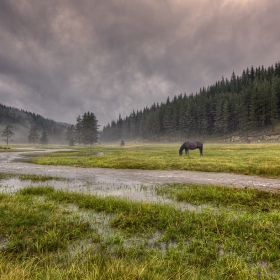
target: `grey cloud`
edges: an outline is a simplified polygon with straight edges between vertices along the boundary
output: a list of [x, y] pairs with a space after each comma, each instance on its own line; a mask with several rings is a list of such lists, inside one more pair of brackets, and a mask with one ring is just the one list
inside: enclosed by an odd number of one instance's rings
[[188, 1], [176, 0], [156, 1], [144, 0], [140, 1], [88, 0], [75, 1], [57, 0], [41, 1], [29, 0], [13, 1], [1, 0], [0, 8], [0, 103], [31, 111], [56, 120], [74, 123], [77, 116], [88, 110], [94, 112], [101, 125], [105, 125], [120, 114], [124, 117], [134, 110], [141, 109], [155, 102], [164, 102], [168, 96], [172, 97], [184, 92], [188, 94], [198, 91], [200, 87], [207, 86], [214, 83], [222, 77], [230, 77], [233, 69], [238, 76], [246, 67], [270, 66], [279, 60], [279, 50], [280, 36], [278, 30], [280, 20], [277, 13], [280, 7], [279, 1], [252, 0], [246, 1], [229, 0], [225, 1], [209, 0]]

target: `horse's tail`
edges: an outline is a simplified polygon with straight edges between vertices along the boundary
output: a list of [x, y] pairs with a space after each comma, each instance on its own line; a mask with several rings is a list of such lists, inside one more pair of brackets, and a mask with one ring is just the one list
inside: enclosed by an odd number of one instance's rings
[[201, 143], [201, 145], [200, 156], [203, 156], [203, 143]]

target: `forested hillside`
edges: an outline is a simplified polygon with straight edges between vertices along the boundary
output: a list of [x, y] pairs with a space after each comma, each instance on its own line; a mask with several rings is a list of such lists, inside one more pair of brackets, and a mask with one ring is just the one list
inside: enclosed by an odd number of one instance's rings
[[195, 138], [212, 138], [225, 139], [233, 135], [249, 136], [250, 133], [256, 133], [266, 131], [273, 131], [274, 127], [280, 122], [280, 61], [273, 66], [266, 68], [262, 67], [247, 69], [243, 71], [242, 75], [238, 76], [233, 72], [230, 79], [222, 79], [209, 87], [200, 89], [199, 93], [187, 95], [186, 93], [174, 97], [171, 101], [168, 97], [165, 103], [154, 104], [149, 108], [147, 107], [142, 110], [136, 112], [134, 111], [124, 119], [120, 116], [118, 120], [114, 120], [109, 124], [103, 128], [102, 141], [112, 141], [141, 139], [145, 140], [177, 140]]
[[0, 104], [0, 130], [2, 131], [5, 126], [9, 124], [13, 126], [14, 136], [13, 141], [17, 143], [24, 143], [28, 142], [28, 136], [29, 130], [31, 125], [36, 126], [40, 135], [44, 131], [46, 132], [49, 138], [49, 143], [61, 143], [59, 144], [65, 143], [65, 133], [67, 129], [70, 125], [69, 124], [56, 122], [53, 120], [47, 119], [37, 114], [25, 111], [10, 107]]

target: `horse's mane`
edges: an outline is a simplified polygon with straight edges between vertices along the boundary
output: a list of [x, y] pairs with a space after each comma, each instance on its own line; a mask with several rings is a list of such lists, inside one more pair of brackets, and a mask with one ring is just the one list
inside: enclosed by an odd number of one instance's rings
[[[186, 142], [184, 142], [181, 146], [179, 150], [179, 152], [182, 152], [185, 147], [184, 146]], [[187, 142], [188, 142], [188, 141], [187, 140]]]

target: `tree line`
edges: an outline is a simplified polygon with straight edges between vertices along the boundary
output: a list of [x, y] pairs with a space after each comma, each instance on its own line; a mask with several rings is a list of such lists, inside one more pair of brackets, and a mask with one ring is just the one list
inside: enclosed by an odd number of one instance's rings
[[14, 130], [18, 132], [16, 135], [18, 142], [24, 142], [26, 138], [25, 130], [27, 132], [31, 125], [37, 127], [38, 133], [46, 132], [48, 136], [50, 141], [54, 143], [63, 143], [65, 140], [65, 132], [69, 124], [58, 122], [42, 117], [41, 115], [29, 112], [0, 104], [0, 126], [5, 126], [9, 125], [13, 126]]
[[243, 71], [242, 75], [238, 76], [233, 72], [230, 79], [224, 78], [212, 85], [205, 88], [201, 88], [198, 93], [187, 95], [186, 93], [175, 96], [172, 100], [168, 97], [165, 103], [158, 104], [158, 103], [137, 112], [133, 111], [130, 115], [124, 118], [120, 116], [116, 121], [114, 120], [103, 128], [101, 141], [118, 141], [122, 139], [128, 140], [141, 139], [153, 140], [168, 139], [203, 138], [211, 136], [217, 136], [221, 138], [226, 138], [231, 134], [238, 133], [247, 134], [249, 129], [256, 131], [274, 127], [280, 120], [280, 61], [273, 66], [266, 68], [262, 67], [254, 68], [253, 66]]
[[[42, 134], [41, 138], [37, 130], [37, 126], [33, 125], [31, 125], [29, 131], [28, 138], [28, 142], [34, 144], [39, 143], [43, 145], [47, 145], [49, 142], [49, 140], [47, 132], [45, 131], [42, 132]], [[8, 124], [3, 130], [1, 136], [2, 138], [3, 136], [3, 141], [5, 141], [7, 145], [11, 142], [15, 134], [14, 132], [14, 128], [12, 125]]]
[[[76, 143], [81, 144], [91, 144], [98, 142], [99, 138], [99, 134], [98, 129], [99, 125], [94, 113], [86, 112], [82, 117], [78, 116], [76, 120], [77, 121], [76, 125], [72, 125], [68, 127], [65, 133], [65, 137], [71, 147]], [[39, 143], [45, 145], [49, 144], [49, 139], [48, 135], [46, 131], [42, 131], [42, 136], [39, 135], [37, 125], [31, 125], [28, 133], [28, 142], [34, 144]], [[12, 125], [8, 124], [3, 130], [1, 135], [3, 139], [8, 145], [14, 135], [14, 129]]]

